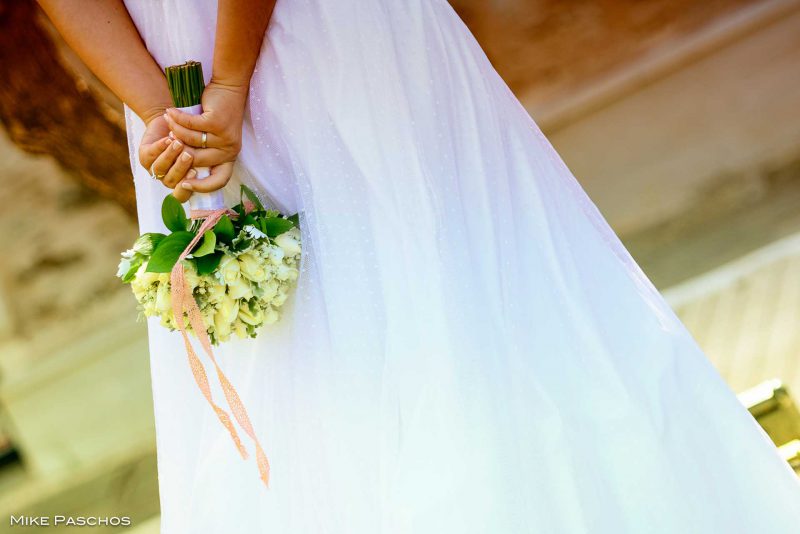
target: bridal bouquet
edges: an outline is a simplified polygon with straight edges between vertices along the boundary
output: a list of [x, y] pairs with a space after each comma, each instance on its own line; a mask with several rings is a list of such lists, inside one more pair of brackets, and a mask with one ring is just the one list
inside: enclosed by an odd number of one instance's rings
[[[207, 335], [213, 345], [229, 340], [232, 335], [242, 338], [255, 337], [259, 326], [276, 322], [280, 311], [297, 276], [301, 250], [300, 236], [295, 217], [287, 218], [272, 210], [266, 210], [247, 186], [242, 186], [242, 201], [221, 217], [213, 227], [198, 235], [202, 220], [187, 218], [182, 205], [171, 195], [166, 196], [162, 205], [162, 219], [172, 234], [146, 233], [138, 238], [131, 249], [123, 252], [117, 275], [125, 283], [130, 283], [142, 315], [159, 317], [162, 326], [174, 331], [177, 327], [172, 300], [171, 273], [177, 261], [183, 262], [186, 291], [190, 291], [199, 309]], [[192, 325], [188, 313], [184, 310], [186, 329], [192, 333]], [[196, 242], [184, 259], [180, 259], [181, 254], [192, 241]]]
[[[260, 326], [277, 321], [289, 291], [297, 278], [301, 252], [301, 242], [297, 216], [286, 217], [274, 210], [267, 210], [250, 189], [242, 184], [240, 202], [231, 208], [226, 208], [222, 191], [194, 194], [190, 199], [190, 217], [175, 196], [167, 195], [162, 204], [162, 219], [170, 234], [146, 233], [138, 238], [131, 249], [123, 252], [117, 273], [124, 283], [129, 283], [138, 302], [141, 315], [159, 317], [162, 326], [179, 331], [183, 339], [191, 371], [201, 392], [229, 433], [241, 456], [247, 459], [248, 453], [232, 420], [252, 439], [261, 480], [268, 486], [270, 466], [242, 400], [218, 363], [211, 347], [236, 336], [240, 338], [255, 337]], [[200, 62], [190, 62], [165, 68], [166, 79], [175, 106], [187, 113], [202, 114], [201, 98], [204, 82]], [[195, 336], [213, 365], [230, 412], [215, 402], [205, 368], [190, 339], [190, 333]], [[209, 175], [208, 169], [196, 168], [198, 179]]]

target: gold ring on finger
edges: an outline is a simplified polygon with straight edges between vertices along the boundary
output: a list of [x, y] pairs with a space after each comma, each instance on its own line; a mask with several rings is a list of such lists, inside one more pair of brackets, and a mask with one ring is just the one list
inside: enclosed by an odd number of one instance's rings
[[206, 149], [207, 147], [207, 132], [203, 131], [201, 137], [201, 148]]
[[153, 167], [154, 164], [149, 168], [151, 177], [157, 180], [162, 181], [165, 176], [164, 174], [160, 175], [156, 173]]

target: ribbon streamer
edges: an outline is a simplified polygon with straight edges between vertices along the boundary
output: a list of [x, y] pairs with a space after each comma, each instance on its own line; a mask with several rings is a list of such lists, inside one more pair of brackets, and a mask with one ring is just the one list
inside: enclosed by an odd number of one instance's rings
[[[200, 311], [190, 289], [186, 285], [185, 271], [182, 261], [187, 257], [206, 231], [212, 229], [223, 215], [237, 216], [236, 212], [227, 208], [213, 210], [192, 210], [189, 215], [193, 219], [204, 219], [195, 236], [180, 255], [170, 274], [172, 307], [176, 325], [182, 336], [193, 375], [200, 390], [217, 415], [220, 421], [228, 431], [242, 458], [247, 460], [248, 454], [227, 412], [213, 401], [208, 378], [202, 362], [196, 353], [189, 338], [183, 316], [186, 311], [192, 329], [215, 368], [217, 376], [232, 414], [239, 425], [252, 440], [256, 451], [256, 460], [261, 479], [265, 486], [269, 487], [269, 479], [270, 467], [268, 459], [258, 440], [247, 412], [238, 394], [218, 364], [213, 352]], [[253, 203], [244, 202], [246, 212], [253, 210]]]

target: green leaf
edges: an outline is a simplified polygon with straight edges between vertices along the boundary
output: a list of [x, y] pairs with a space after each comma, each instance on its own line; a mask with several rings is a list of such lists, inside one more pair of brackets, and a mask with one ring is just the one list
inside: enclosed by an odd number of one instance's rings
[[286, 218], [289, 220], [293, 222], [295, 226], [298, 226], [299, 228], [299, 213], [295, 213], [295, 214], [288, 217]]
[[265, 232], [270, 238], [275, 237], [293, 228], [294, 224], [291, 220], [278, 217], [265, 218]]
[[250, 188], [243, 184], [241, 184], [241, 193], [245, 196], [255, 205], [256, 209], [260, 210], [264, 210], [264, 207], [258, 198], [255, 194]]
[[132, 260], [129, 269], [125, 275], [121, 279], [123, 283], [128, 283], [132, 281], [135, 277], [135, 275], [138, 270], [143, 262], [144, 257], [138, 254], [136, 254]]
[[232, 242], [232, 246], [234, 250], [238, 251], [242, 251], [248, 248], [253, 244], [253, 240], [249, 238], [246, 234], [242, 233]]
[[223, 251], [218, 251], [211, 254], [199, 257], [195, 257], [194, 261], [199, 275], [204, 275], [212, 273], [218, 266], [223, 256]]
[[191, 254], [195, 257], [201, 257], [213, 253], [216, 245], [216, 238], [215, 233], [211, 230], [207, 230], [203, 235], [202, 240], [196, 248]]
[[174, 232], [183, 231], [187, 230], [189, 226], [189, 220], [186, 215], [183, 206], [175, 197], [170, 194], [165, 197], [162, 206], [162, 218], [166, 227]]
[[180, 255], [190, 243], [194, 236], [191, 232], [185, 231], [177, 231], [162, 239], [148, 262], [146, 272], [164, 273], [169, 272], [177, 261]]
[[223, 215], [213, 229], [219, 241], [229, 243], [233, 240], [235, 233], [234, 227], [228, 215]]

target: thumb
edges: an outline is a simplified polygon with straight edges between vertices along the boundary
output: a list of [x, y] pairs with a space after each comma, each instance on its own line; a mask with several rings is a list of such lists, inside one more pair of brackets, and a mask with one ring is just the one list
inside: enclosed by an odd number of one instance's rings
[[183, 203], [187, 201], [191, 197], [193, 193], [189, 190], [178, 186], [173, 190], [172, 195], [174, 197], [180, 202]]
[[225, 163], [211, 168], [211, 174], [204, 178], [184, 179], [181, 183], [180, 187], [189, 191], [206, 193], [215, 191], [225, 187], [232, 175], [233, 167], [233, 163]]

